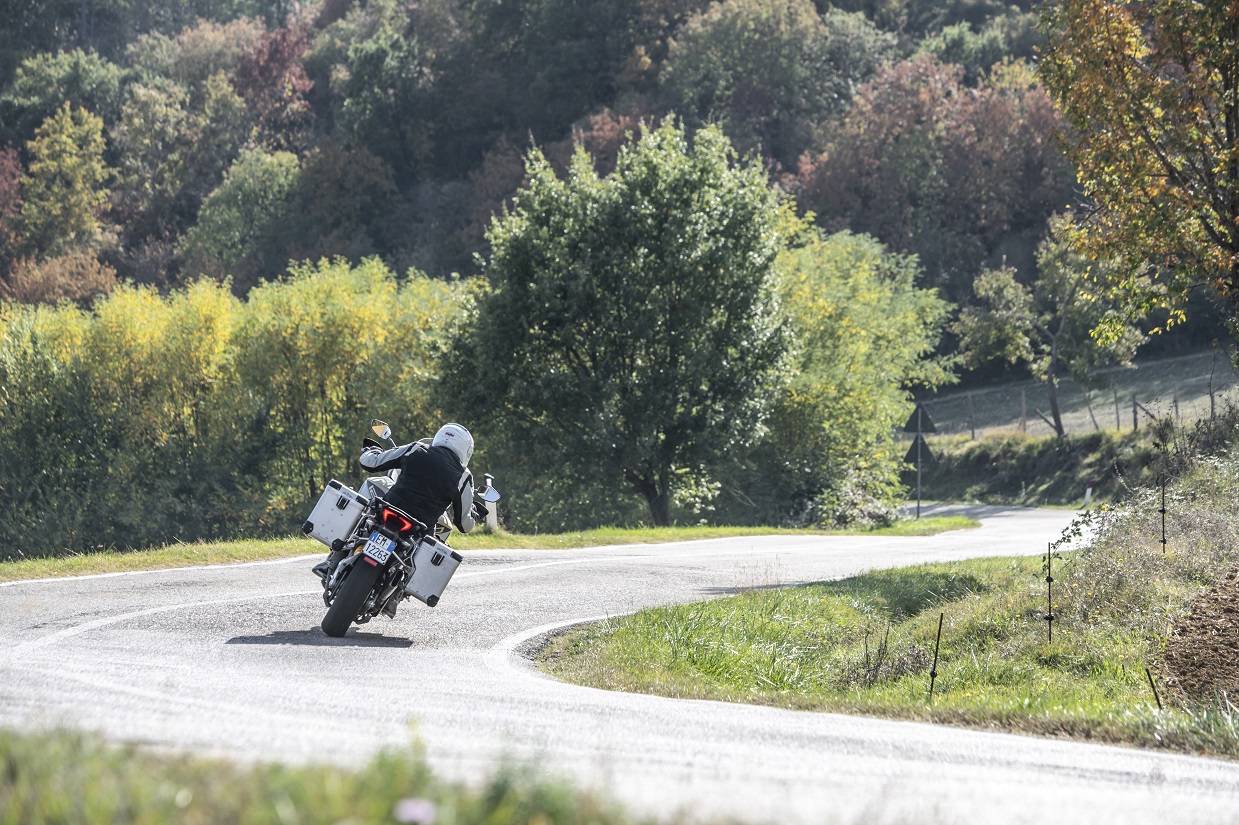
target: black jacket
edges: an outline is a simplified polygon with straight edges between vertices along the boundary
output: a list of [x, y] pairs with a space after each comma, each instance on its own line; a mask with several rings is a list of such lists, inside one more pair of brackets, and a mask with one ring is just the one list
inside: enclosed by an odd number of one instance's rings
[[473, 515], [473, 478], [471, 472], [461, 464], [455, 452], [447, 446], [426, 446], [418, 441], [385, 451], [373, 446], [364, 449], [359, 462], [365, 470], [382, 472], [399, 467], [400, 475], [384, 498], [390, 504], [409, 514], [431, 528], [441, 515], [450, 508], [452, 521], [458, 530], [467, 533], [476, 525]]

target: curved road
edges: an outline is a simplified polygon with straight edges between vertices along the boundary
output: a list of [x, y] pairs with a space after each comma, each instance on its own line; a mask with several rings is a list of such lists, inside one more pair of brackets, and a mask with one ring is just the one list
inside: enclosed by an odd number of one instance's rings
[[[881, 822], [932, 823], [1239, 823], [1239, 765], [1220, 761], [918, 724], [608, 692], [566, 685], [538, 674], [521, 654], [548, 631], [581, 620], [714, 596], [747, 587], [817, 581], [879, 567], [990, 555], [1041, 552], [1071, 519], [1070, 512], [986, 508], [982, 528], [925, 538], [763, 537], [565, 551], [470, 553], [437, 609], [406, 601], [395, 620], [378, 619], [340, 640], [327, 639], [318, 629], [323, 609], [309, 559], [0, 585], [0, 725], [27, 728], [64, 724], [100, 730], [112, 739], [239, 758], [360, 764], [379, 748], [422, 740], [433, 768], [448, 778], [479, 779], [508, 757], [607, 791], [635, 812], [663, 816], [683, 811], [760, 823]], [[362, 697], [369, 706], [367, 726], [351, 724], [348, 709]]]

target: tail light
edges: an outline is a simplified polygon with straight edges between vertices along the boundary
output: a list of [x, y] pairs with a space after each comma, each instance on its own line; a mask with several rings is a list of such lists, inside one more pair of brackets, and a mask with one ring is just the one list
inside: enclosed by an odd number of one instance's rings
[[380, 517], [381, 523], [388, 529], [394, 531], [397, 535], [402, 537], [414, 530], [417, 525], [417, 523], [404, 514], [390, 507], [385, 507], [381, 509]]

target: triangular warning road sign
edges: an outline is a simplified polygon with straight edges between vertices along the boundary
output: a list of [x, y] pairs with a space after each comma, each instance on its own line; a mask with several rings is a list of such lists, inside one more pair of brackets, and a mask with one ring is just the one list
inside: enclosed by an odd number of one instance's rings
[[928, 466], [936, 464], [937, 460], [922, 435], [918, 433], [904, 458], [904, 462], [916, 466], [918, 462], [918, 444], [919, 446], [919, 461], [922, 466]]
[[923, 403], [918, 402], [907, 423], [905, 424], [904, 431], [911, 433], [936, 433], [937, 431]]

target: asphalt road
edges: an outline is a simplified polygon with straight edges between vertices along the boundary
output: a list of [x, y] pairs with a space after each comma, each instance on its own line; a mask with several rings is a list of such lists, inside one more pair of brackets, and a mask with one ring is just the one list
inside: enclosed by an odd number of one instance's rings
[[615, 693], [566, 685], [540, 675], [521, 654], [550, 630], [582, 620], [721, 595], [741, 588], [815, 581], [915, 562], [1043, 551], [1072, 517], [1070, 512], [985, 509], [983, 528], [925, 538], [769, 537], [564, 551], [470, 553], [436, 609], [406, 601], [395, 620], [378, 619], [336, 641], [317, 629], [324, 611], [309, 559], [0, 585], [0, 725], [25, 728], [67, 725], [96, 729], [115, 740], [238, 758], [360, 765], [379, 748], [422, 741], [433, 768], [447, 777], [477, 781], [504, 759], [533, 762], [549, 773], [603, 789], [639, 813], [661, 816], [683, 811], [756, 823], [1239, 823], [1239, 763], [908, 723]]

